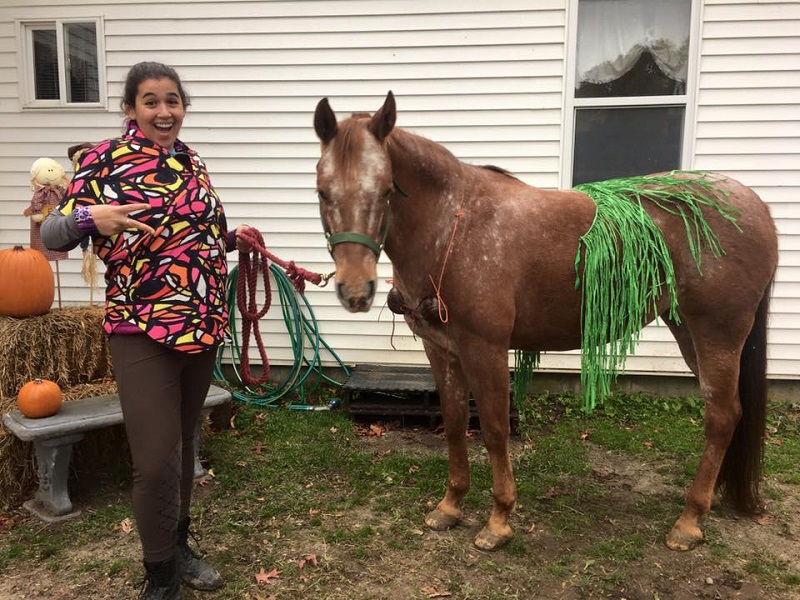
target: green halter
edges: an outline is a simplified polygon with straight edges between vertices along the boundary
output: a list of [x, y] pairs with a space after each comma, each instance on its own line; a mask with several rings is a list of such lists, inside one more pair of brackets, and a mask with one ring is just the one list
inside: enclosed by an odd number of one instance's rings
[[326, 231], [325, 235], [327, 239], [327, 246], [329, 253], [333, 253], [333, 247], [338, 244], [343, 243], [356, 243], [364, 245], [373, 251], [378, 258], [381, 253], [388, 233], [390, 218], [390, 212], [387, 212], [386, 224], [382, 233], [380, 243], [365, 234], [358, 232], [343, 232], [332, 234]]
[[[391, 208], [387, 204], [386, 221], [381, 236], [380, 242], [378, 242], [371, 237], [359, 232], [341, 232], [333, 234], [326, 230], [325, 233], [328, 251], [332, 254], [334, 246], [341, 243], [357, 243], [365, 246], [372, 250], [378, 258], [379, 257], [385, 244], [388, 234], [391, 221]], [[403, 190], [399, 185], [395, 179], [393, 183], [395, 191], [404, 197], [408, 197], [408, 193]]]

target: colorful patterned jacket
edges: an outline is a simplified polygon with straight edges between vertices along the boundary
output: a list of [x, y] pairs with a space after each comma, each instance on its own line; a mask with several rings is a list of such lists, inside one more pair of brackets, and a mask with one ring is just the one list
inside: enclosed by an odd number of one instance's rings
[[227, 275], [226, 254], [226, 221], [222, 205], [211, 183], [205, 165], [196, 153], [180, 141], [176, 141], [174, 154], [147, 139], [132, 120], [125, 136], [102, 142], [85, 152], [64, 198], [58, 209], [65, 216], [77, 207], [98, 204], [150, 203], [151, 208], [131, 215], [155, 228], [155, 235], [133, 229], [106, 237], [98, 234], [93, 236], [95, 254], [106, 264], [106, 310], [104, 328], [108, 334], [124, 323], [123, 330], [135, 326], [155, 340], [177, 350], [193, 353], [213, 349], [222, 341], [229, 325], [225, 293]]

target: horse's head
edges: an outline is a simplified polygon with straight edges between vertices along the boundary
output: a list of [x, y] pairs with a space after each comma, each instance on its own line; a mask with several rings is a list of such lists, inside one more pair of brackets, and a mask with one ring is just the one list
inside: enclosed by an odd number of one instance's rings
[[330, 252], [335, 262], [337, 295], [343, 306], [350, 312], [367, 312], [375, 296], [377, 281], [377, 262], [388, 232], [389, 222], [389, 197], [393, 190], [392, 166], [384, 142], [394, 126], [396, 118], [396, 108], [393, 93], [389, 92], [383, 105], [372, 117], [365, 114], [355, 114], [350, 118], [338, 124], [326, 97], [318, 103], [314, 117], [314, 128], [321, 141], [321, 157], [317, 165], [317, 186], [321, 217]]

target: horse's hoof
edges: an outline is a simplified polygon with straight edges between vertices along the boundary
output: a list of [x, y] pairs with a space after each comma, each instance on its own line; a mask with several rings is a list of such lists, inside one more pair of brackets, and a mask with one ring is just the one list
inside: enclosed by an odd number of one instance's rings
[[484, 527], [474, 540], [474, 545], [478, 548], [485, 551], [495, 551], [500, 549], [503, 547], [512, 539], [513, 535], [503, 535], [497, 534]]
[[444, 513], [437, 508], [432, 511], [426, 516], [425, 521], [426, 525], [431, 529], [435, 531], [444, 531], [454, 528], [460, 521], [460, 517]]
[[665, 543], [669, 549], [677, 551], [688, 551], [693, 549], [703, 542], [703, 534], [698, 528], [695, 534], [674, 527], [666, 536]]

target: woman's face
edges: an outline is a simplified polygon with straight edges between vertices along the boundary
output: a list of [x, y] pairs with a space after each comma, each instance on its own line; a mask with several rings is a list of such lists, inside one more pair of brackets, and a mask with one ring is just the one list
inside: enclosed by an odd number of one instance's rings
[[150, 140], [165, 148], [172, 148], [181, 128], [186, 111], [180, 96], [177, 84], [169, 78], [147, 79], [139, 84], [134, 106], [125, 105], [125, 112], [128, 117], [135, 120], [146, 137]]

